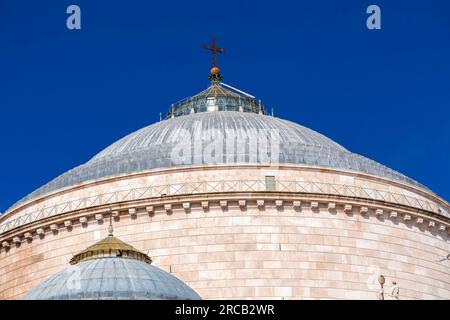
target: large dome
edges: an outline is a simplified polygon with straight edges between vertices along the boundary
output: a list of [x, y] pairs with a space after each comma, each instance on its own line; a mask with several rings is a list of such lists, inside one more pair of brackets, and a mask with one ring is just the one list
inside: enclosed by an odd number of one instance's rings
[[[262, 130], [268, 132], [278, 132], [279, 138], [279, 163], [308, 165], [356, 171], [370, 174], [417, 186], [422, 186], [408, 177], [367, 158], [350, 152], [332, 140], [314, 131], [295, 123], [271, 116], [247, 112], [225, 111], [223, 112], [203, 112], [181, 116], [155, 123], [128, 135], [116, 142], [99, 153], [86, 163], [63, 174], [25, 197], [21, 202], [62, 188], [92, 180], [96, 180], [112, 176], [133, 173], [146, 170], [187, 165], [174, 162], [173, 157], [174, 150], [187, 143], [192, 151], [190, 164], [211, 164], [210, 160], [206, 161], [197, 151], [193, 144], [202, 139], [203, 148], [213, 141], [222, 140], [223, 153], [219, 158], [215, 158], [216, 164], [263, 163], [264, 159], [252, 157], [248, 145], [250, 140], [257, 141], [258, 147], [262, 144], [258, 139]], [[225, 141], [230, 133], [235, 135], [237, 143], [233, 148], [227, 148]], [[247, 146], [244, 153], [237, 146], [244, 142]]]

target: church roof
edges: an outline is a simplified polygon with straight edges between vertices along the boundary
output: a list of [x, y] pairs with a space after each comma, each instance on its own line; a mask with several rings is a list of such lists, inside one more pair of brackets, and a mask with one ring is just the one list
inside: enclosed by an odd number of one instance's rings
[[174, 276], [152, 265], [150, 257], [112, 235], [112, 224], [110, 224], [110, 231], [107, 237], [73, 256], [68, 267], [48, 278], [34, 288], [25, 296], [25, 300], [82, 300], [86, 299], [105, 300], [125, 299], [134, 300], [197, 300], [202, 299], [190, 287]]
[[76, 264], [80, 262], [92, 259], [96, 259], [100, 257], [119, 257], [127, 259], [134, 259], [145, 262], [150, 264], [151, 260], [149, 256], [141, 252], [130, 245], [115, 237], [112, 234], [107, 237], [103, 239], [91, 246], [82, 251], [74, 256], [70, 261], [71, 264]]
[[138, 260], [108, 257], [82, 261], [74, 266], [70, 265], [59, 272], [51, 276], [29, 292], [23, 299], [28, 300], [117, 300], [121, 299], [134, 300], [197, 300], [202, 299], [195, 292], [183, 282], [174, 276], [154, 266]]
[[[255, 156], [256, 152], [252, 148], [255, 140], [257, 149], [267, 147], [261, 139], [261, 135], [266, 135], [268, 140], [275, 141], [279, 146], [277, 155], [270, 154], [279, 164], [296, 164], [348, 170], [370, 174], [408, 184], [425, 188], [417, 182], [398, 172], [365, 157], [352, 153], [334, 141], [310, 129], [286, 120], [267, 115], [262, 103], [253, 96], [221, 82], [222, 77], [215, 63], [209, 77], [211, 84], [206, 90], [172, 105], [169, 110], [167, 119], [143, 128], [124, 137], [103, 150], [86, 163], [64, 173], [28, 195], [17, 203], [10, 209], [25, 201], [74, 185], [118, 175], [130, 174], [153, 169], [178, 167], [203, 164], [267, 164], [267, 158]], [[214, 157], [214, 163], [205, 159], [203, 152], [206, 146], [213, 140], [224, 148], [222, 154]], [[174, 161], [174, 156], [181, 144], [185, 150], [190, 150], [190, 159], [182, 163]], [[226, 147], [230, 135], [236, 137], [236, 143], [232, 148]], [[213, 42], [212, 46], [205, 46], [215, 54], [222, 52]]]
[[[209, 164], [193, 145], [198, 143], [197, 139], [208, 138], [202, 142], [203, 147], [211, 143], [210, 138], [215, 136], [226, 145], [227, 134], [234, 133], [239, 139], [233, 149], [224, 147], [224, 151], [220, 158], [216, 158], [216, 164], [253, 164], [264, 163], [266, 159], [254, 158], [249, 147], [249, 141], [258, 140], [261, 131], [270, 132], [276, 130], [279, 136], [279, 163], [309, 165], [348, 170], [370, 174], [415, 186], [424, 187], [417, 182], [400, 173], [374, 161], [349, 151], [343, 147], [325, 136], [303, 126], [276, 117], [249, 112], [224, 111], [222, 112], [200, 112], [161, 121], [143, 128], [124, 137], [103, 150], [86, 163], [64, 173], [28, 195], [16, 204], [73, 185], [114, 176], [139, 172], [152, 169], [188, 166], [192, 164]], [[187, 143], [192, 151], [190, 164], [183, 164], [175, 163], [172, 156], [175, 148], [179, 147], [180, 143]], [[245, 143], [245, 151], [241, 150], [237, 145]], [[185, 140], [190, 136], [191, 140]]]

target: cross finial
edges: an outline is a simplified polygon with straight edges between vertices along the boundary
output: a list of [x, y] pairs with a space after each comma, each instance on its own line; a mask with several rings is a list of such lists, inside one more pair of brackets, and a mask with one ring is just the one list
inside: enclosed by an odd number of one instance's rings
[[217, 66], [217, 53], [224, 53], [226, 49], [217, 47], [216, 42], [216, 37], [214, 36], [212, 40], [212, 44], [210, 45], [204, 45], [203, 48], [204, 48], [211, 51], [212, 52], [213, 62], [213, 66], [210, 71], [210, 76], [209, 76], [213, 83], [219, 82], [222, 78], [220, 74], [220, 70]]
[[204, 45], [203, 47], [208, 50], [212, 51], [213, 59], [213, 67], [216, 67], [217, 69], [217, 53], [224, 53], [226, 49], [217, 47], [216, 42], [216, 37], [214, 36], [212, 40], [212, 44], [210, 45]]

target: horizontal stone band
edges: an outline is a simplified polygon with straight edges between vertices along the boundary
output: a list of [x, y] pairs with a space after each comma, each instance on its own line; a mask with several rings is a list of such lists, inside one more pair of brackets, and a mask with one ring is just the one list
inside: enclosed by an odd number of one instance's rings
[[180, 195], [227, 192], [283, 192], [325, 194], [368, 199], [383, 201], [396, 204], [403, 205], [423, 210], [449, 218], [450, 214], [447, 210], [434, 203], [409, 196], [369, 188], [350, 186], [343, 184], [335, 184], [315, 182], [295, 181], [275, 181], [275, 184], [268, 187], [265, 180], [222, 180], [218, 181], [213, 181], [191, 182], [153, 186], [117, 191], [65, 202], [54, 206], [41, 209], [10, 220], [0, 225], [0, 234], [36, 221], [64, 213], [107, 204], [113, 204], [118, 202], [147, 199], [156, 197]]

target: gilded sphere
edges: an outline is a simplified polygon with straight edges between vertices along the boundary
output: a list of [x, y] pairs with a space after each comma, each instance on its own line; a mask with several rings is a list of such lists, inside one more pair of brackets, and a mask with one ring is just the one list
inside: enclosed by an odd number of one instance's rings
[[218, 74], [220, 73], [220, 69], [217, 67], [213, 67], [212, 69], [211, 67], [210, 73], [213, 75]]

